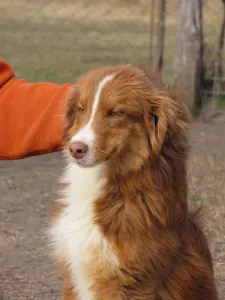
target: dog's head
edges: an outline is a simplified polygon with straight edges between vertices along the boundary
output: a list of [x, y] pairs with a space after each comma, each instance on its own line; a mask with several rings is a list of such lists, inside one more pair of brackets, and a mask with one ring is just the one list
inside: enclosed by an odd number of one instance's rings
[[146, 75], [142, 70], [126, 65], [113, 67], [101, 68], [93, 71], [81, 77], [73, 87], [67, 101], [66, 112], [67, 126], [65, 132], [65, 141], [68, 146], [68, 152], [73, 161], [81, 166], [86, 167], [94, 166], [99, 163], [110, 163], [115, 164], [115, 167], [121, 166], [127, 169], [134, 170], [140, 168], [146, 161], [159, 155], [164, 143], [165, 139], [172, 138], [173, 134], [186, 129], [188, 118], [187, 113], [179, 100], [171, 96], [169, 92], [155, 85], [155, 77]]

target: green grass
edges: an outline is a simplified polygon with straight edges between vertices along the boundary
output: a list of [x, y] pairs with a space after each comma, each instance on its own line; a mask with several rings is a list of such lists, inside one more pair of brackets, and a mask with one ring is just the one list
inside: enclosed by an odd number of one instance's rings
[[[34, 82], [43, 81], [51, 81], [59, 83], [72, 82], [81, 74], [99, 66], [126, 62], [150, 65], [149, 56], [149, 2], [145, 1], [141, 2], [127, 0], [106, 2], [102, 0], [93, 5], [93, 1], [66, 0], [62, 1], [51, 1], [39, 0], [35, 1], [21, 0], [1, 0], [0, 5], [1, 16], [0, 37], [0, 57], [12, 65], [18, 77], [22, 77]], [[174, 72], [176, 29], [175, 0], [171, 1], [168, 5], [168, 13], [166, 21], [164, 72], [167, 83], [173, 84], [174, 78]], [[208, 27], [212, 33], [215, 26], [214, 22]]]
[[[128, 19], [118, 15], [115, 20], [111, 17], [100, 16], [97, 18], [89, 14], [89, 7], [83, 9], [83, 11], [76, 11], [72, 5], [71, 8], [72, 14], [69, 8], [64, 12], [64, 6], [56, 1], [54, 6], [49, 8], [49, 3], [42, 2], [42, 7], [40, 0], [35, 3], [17, 0], [18, 9], [6, 1], [4, 5], [0, 2], [0, 9], [3, 13], [4, 24], [0, 25], [0, 57], [10, 63], [16, 72], [17, 77], [22, 77], [34, 82], [43, 81], [51, 81], [59, 83], [74, 82], [79, 75], [99, 66], [125, 62], [134, 63], [140, 63], [149, 64], [149, 27], [145, 20], [139, 22], [137, 18]], [[64, 13], [69, 14], [68, 18], [60, 16]], [[54, 9], [54, 13], [49, 9]]]
[[1, 38], [0, 43], [2, 46], [0, 52], [1, 57], [9, 62], [16, 70], [17, 76], [25, 78], [32, 81], [54, 81], [60, 83], [70, 81], [74, 81], [80, 74], [98, 66], [122, 62], [139, 63], [137, 62], [148, 63], [148, 28], [137, 28], [130, 30], [125, 30], [113, 24], [106, 24], [109, 28], [108, 33], [105, 27], [99, 29], [98, 24], [93, 24], [92, 30], [86, 30], [82, 23], [78, 24], [74, 24], [71, 22], [70, 26], [64, 27], [59, 25], [51, 26], [48, 24], [39, 24], [36, 28], [31, 24], [22, 24], [24, 23], [15, 24], [10, 29], [5, 26], [0, 29]]
[[222, 95], [218, 97], [218, 108], [225, 108], [225, 95]]
[[199, 201], [200, 202], [207, 202], [211, 200], [213, 200], [209, 198], [201, 195], [196, 195], [194, 194], [189, 196], [189, 200], [195, 202]]
[[202, 197], [199, 195], [191, 195], [189, 198], [190, 201], [202, 201]]

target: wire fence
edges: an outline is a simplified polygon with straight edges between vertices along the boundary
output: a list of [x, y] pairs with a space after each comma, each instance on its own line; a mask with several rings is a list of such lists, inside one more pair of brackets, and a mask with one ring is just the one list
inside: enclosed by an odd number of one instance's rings
[[[225, 50], [219, 46], [219, 37], [221, 33], [221, 27], [223, 23], [224, 13], [224, 7], [221, 0], [210, 1], [204, 0], [202, 1], [203, 21], [203, 44], [204, 49], [203, 53], [204, 71], [204, 87], [203, 91], [204, 95], [204, 105], [210, 103], [211, 114], [215, 113], [216, 108], [221, 107], [225, 107], [225, 76], [224, 72], [225, 64]], [[163, 72], [165, 76], [166, 82], [173, 85], [174, 83], [176, 70], [175, 69], [176, 44], [177, 22], [178, 12], [177, 7], [178, 1], [172, 2], [166, 1], [165, 31], [164, 56], [164, 61]], [[157, 53], [157, 24], [159, 21], [159, 1], [155, 0], [150, 0], [150, 28], [151, 32], [150, 37], [150, 60], [152, 64]]]

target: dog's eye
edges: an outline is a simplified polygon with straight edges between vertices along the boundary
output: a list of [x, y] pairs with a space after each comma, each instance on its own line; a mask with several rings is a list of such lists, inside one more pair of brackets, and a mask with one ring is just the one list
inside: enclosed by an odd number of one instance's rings
[[84, 108], [83, 105], [79, 104], [78, 106], [78, 110], [81, 112], [84, 112]]
[[111, 117], [118, 116], [123, 116], [124, 114], [124, 112], [122, 111], [118, 111], [110, 110], [109, 112], [108, 110], [107, 116]]

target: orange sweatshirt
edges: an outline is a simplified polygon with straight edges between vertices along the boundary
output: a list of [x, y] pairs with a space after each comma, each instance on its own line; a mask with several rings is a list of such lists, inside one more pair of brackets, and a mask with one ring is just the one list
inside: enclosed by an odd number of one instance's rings
[[0, 59], [0, 159], [16, 159], [23, 158], [28, 156], [42, 154], [59, 150], [63, 129], [63, 124], [62, 111], [66, 95], [70, 86], [68, 83], [62, 86], [52, 83], [30, 83], [22, 79], [17, 79], [11, 67], [5, 62]]

